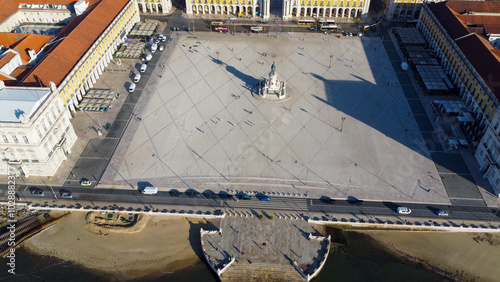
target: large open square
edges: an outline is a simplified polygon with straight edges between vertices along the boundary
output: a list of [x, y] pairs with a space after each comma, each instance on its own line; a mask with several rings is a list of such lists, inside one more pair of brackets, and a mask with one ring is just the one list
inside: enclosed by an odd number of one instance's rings
[[[153, 78], [158, 81], [141, 96], [135, 116], [131, 121], [101, 180], [101, 184], [135, 186], [142, 182], [148, 182], [164, 190], [194, 188], [201, 192], [207, 189], [215, 191], [266, 191], [296, 193], [306, 193], [312, 197], [324, 195], [337, 198], [353, 197], [368, 199], [405, 202], [449, 203], [448, 196], [395, 74], [389, 59], [379, 38], [339, 38], [309, 34], [284, 34], [280, 36], [254, 35], [235, 35], [203, 33], [179, 38], [170, 57], [164, 67], [158, 66]], [[274, 61], [279, 80], [285, 81], [290, 99], [280, 103], [264, 101], [256, 97], [257, 84], [269, 74]]]

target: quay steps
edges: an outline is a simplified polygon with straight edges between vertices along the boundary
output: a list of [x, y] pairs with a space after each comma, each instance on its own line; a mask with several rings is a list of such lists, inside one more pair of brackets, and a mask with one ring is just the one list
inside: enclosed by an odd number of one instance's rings
[[223, 274], [220, 281], [226, 282], [247, 281], [251, 282], [272, 281], [294, 281], [301, 282], [305, 281], [293, 266], [287, 263], [282, 264], [274, 263], [248, 263], [245, 259], [245, 261], [240, 260], [238, 263], [233, 263]]

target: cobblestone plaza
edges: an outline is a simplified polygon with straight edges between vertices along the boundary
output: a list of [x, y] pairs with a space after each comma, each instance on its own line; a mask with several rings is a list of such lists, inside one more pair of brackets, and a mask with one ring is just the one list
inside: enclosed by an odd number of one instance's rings
[[[210, 34], [183, 35], [167, 48], [175, 48], [163, 67], [157, 65], [158, 73], [153, 75], [140, 100], [135, 114], [137, 118], [131, 121], [100, 183], [110, 185], [124, 185], [148, 182], [164, 190], [193, 188], [201, 191], [208, 189], [215, 191], [235, 190], [301, 192], [314, 197], [324, 195], [339, 198], [354, 197], [377, 200], [449, 203], [448, 197], [384, 48], [379, 38], [340, 38], [310, 34], [244, 35]], [[273, 61], [280, 80], [285, 81], [291, 98], [282, 103], [270, 103], [256, 98], [257, 84], [268, 75]]]

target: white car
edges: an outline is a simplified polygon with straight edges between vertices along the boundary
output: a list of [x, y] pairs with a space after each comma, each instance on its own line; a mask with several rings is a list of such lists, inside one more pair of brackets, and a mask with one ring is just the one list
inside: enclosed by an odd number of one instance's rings
[[449, 215], [447, 211], [439, 210], [437, 213], [438, 216], [448, 216]]
[[93, 183], [89, 180], [81, 180], [80, 184], [83, 186], [89, 186]]
[[159, 51], [163, 51], [164, 50], [164, 46], [162, 45], [159, 46]]
[[410, 209], [407, 207], [398, 207], [397, 210], [398, 213], [401, 214], [409, 214], [411, 213], [411, 209]]

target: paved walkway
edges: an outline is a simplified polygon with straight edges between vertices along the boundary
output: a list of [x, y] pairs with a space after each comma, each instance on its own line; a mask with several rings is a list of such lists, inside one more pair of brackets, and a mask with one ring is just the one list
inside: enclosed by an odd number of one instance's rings
[[418, 81], [411, 67], [405, 72], [399, 68], [400, 62], [405, 60], [404, 54], [395, 36], [389, 29], [386, 38], [391, 40], [384, 41], [388, 54], [391, 59], [404, 91], [425, 141], [425, 145], [429, 150], [436, 165], [452, 203], [462, 205], [477, 205], [486, 204], [494, 207], [498, 206], [498, 199], [492, 192], [492, 188], [479, 170], [479, 166], [474, 156], [476, 147], [472, 145], [468, 148], [460, 148], [457, 150], [450, 150], [446, 144], [447, 140], [446, 135], [441, 127], [450, 123], [439, 118], [433, 110], [431, 106], [432, 101], [437, 100], [462, 100], [457, 96], [449, 96], [427, 95]]
[[221, 220], [222, 234], [206, 234], [202, 236], [203, 246], [212, 263], [221, 269], [233, 256], [236, 260], [223, 275], [225, 281], [234, 281], [246, 277], [245, 281], [257, 281], [266, 277], [271, 278], [275, 274], [272, 268], [276, 266], [283, 276], [294, 281], [303, 280], [292, 264], [294, 260], [306, 273], [310, 273], [319, 267], [327, 252], [328, 242], [309, 238], [310, 233], [320, 235], [316, 227], [302, 220], [292, 221], [275, 218], [271, 220], [266, 217], [260, 219], [256, 216], [249, 218], [225, 218]]

